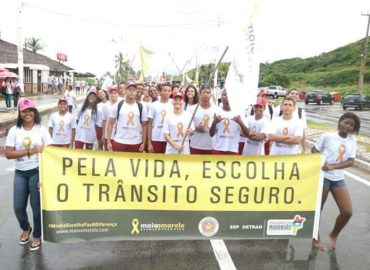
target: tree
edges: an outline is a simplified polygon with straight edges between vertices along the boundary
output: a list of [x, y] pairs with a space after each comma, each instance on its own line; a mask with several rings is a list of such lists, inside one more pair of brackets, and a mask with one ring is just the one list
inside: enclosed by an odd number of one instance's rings
[[46, 46], [45, 44], [41, 43], [41, 39], [40, 38], [36, 38], [32, 37], [25, 40], [25, 46], [28, 50], [29, 49], [35, 53], [37, 53], [37, 51], [44, 50], [44, 49]]
[[121, 82], [123, 82], [127, 80], [127, 75], [132, 74], [134, 75], [135, 73], [132, 67], [131, 66], [130, 61], [125, 59], [124, 55], [120, 52], [115, 56], [114, 61], [116, 70], [117, 68], [116, 75], [116, 81]]

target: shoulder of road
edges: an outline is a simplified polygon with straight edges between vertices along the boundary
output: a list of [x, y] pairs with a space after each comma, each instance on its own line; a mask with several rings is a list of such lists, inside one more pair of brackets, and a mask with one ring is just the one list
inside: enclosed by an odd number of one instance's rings
[[[357, 136], [358, 143], [358, 147], [354, 167], [355, 167], [366, 172], [370, 172], [370, 154], [368, 150], [370, 143], [369, 138], [364, 136]], [[10, 112], [0, 112], [0, 137], [6, 136], [9, 129], [16, 123], [17, 115], [17, 111]], [[306, 131], [307, 142], [309, 146], [309, 151], [313, 145], [326, 130], [320, 130], [308, 128]], [[56, 95], [55, 101], [37, 106], [38, 109], [41, 115], [47, 114], [56, 110], [57, 102], [58, 98]], [[77, 102], [80, 103], [85, 99], [85, 95], [77, 97]], [[0, 145], [0, 151], [5, 148], [3, 145]], [[32, 99], [35, 97], [31, 97]]]

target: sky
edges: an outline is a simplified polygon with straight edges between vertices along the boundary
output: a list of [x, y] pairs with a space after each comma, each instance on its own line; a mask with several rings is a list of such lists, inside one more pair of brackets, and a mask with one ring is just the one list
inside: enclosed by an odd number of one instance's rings
[[[194, 68], [198, 64], [213, 62], [220, 56], [225, 47], [233, 42], [228, 35], [230, 28], [235, 27], [248, 12], [247, 7], [248, 0], [157, 0], [153, 1], [147, 0], [122, 1], [110, 0], [98, 1], [66, 0], [62, 1], [48, 0], [30, 0], [18, 1], [0, 0], [1, 11], [0, 24], [1, 39], [17, 44], [17, 24], [22, 24], [24, 38], [34, 37], [39, 38], [46, 46], [41, 53], [55, 59], [58, 52], [68, 55], [67, 65], [81, 72], [91, 72], [99, 76], [107, 71], [114, 72], [114, 58], [120, 51], [132, 62], [135, 69], [140, 69], [140, 60], [136, 49], [141, 45], [154, 52], [150, 61], [150, 74], [155, 75], [163, 73], [177, 75], [181, 70]], [[258, 0], [258, 21], [256, 35], [260, 61], [267, 62], [296, 57], [312, 57], [356, 41], [365, 37], [368, 18], [360, 13], [370, 13], [370, 2], [366, 0], [337, 1], [321, 0]], [[24, 3], [21, 16], [19, 12], [21, 3]], [[226, 61], [231, 57], [226, 55]]]

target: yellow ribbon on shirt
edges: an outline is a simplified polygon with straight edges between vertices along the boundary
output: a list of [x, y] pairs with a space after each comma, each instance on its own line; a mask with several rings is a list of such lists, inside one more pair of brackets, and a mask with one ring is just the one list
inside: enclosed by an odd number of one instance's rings
[[338, 162], [343, 162], [345, 153], [346, 153], [346, 148], [344, 144], [342, 144], [340, 145], [338, 150], [339, 154], [336, 160]]
[[230, 120], [226, 118], [226, 120], [225, 118], [223, 122], [224, 124], [223, 133], [230, 133], [229, 124], [230, 126]]
[[161, 116], [161, 124], [163, 124], [166, 114], [166, 110], [163, 109], [160, 114]]
[[178, 129], [177, 136], [178, 137], [184, 137], [183, 130], [183, 125], [180, 121], [177, 125], [177, 131]]
[[206, 113], [203, 117], [203, 121], [202, 125], [205, 129], [206, 128], [208, 127], [209, 117]]
[[84, 115], [84, 120], [83, 125], [84, 125], [88, 126], [89, 124], [90, 116], [87, 114]]
[[286, 136], [287, 136], [289, 131], [288, 127], [285, 127], [282, 132], [283, 135]]
[[134, 112], [129, 112], [128, 117], [127, 125], [131, 125], [130, 124], [134, 126], [134, 115], [135, 117]]
[[64, 127], [64, 122], [62, 119], [59, 123], [59, 132], [65, 132]]

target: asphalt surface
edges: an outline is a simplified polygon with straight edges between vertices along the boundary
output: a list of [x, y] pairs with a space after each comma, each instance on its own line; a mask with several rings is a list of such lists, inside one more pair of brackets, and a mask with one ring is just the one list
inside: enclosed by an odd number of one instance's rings
[[361, 125], [360, 134], [363, 135], [369, 136], [370, 132], [370, 111], [369, 109], [361, 111], [350, 108], [344, 111], [340, 103], [335, 103], [334, 105], [324, 104], [323, 105], [311, 104], [305, 105], [303, 101], [299, 106], [305, 109], [306, 113], [308, 119], [321, 122], [322, 123], [328, 124], [328, 126], [333, 128], [337, 127], [337, 124], [340, 116], [346, 112], [352, 112], [358, 115], [361, 121]]

